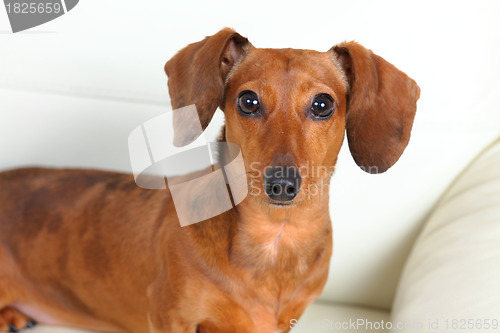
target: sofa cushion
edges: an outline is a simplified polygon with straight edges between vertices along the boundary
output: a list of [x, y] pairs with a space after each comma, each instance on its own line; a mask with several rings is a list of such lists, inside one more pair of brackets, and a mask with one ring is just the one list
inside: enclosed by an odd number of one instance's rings
[[389, 312], [384, 310], [330, 302], [323, 302], [317, 301], [310, 306], [298, 321], [292, 321], [290, 326], [293, 327], [292, 332], [297, 333], [306, 333], [341, 332], [388, 332], [385, 328], [389, 318]]
[[[331, 332], [336, 325], [340, 326], [344, 325], [344, 329], [335, 329], [336, 332], [386, 332], [386, 330], [380, 329], [376, 329], [375, 326], [382, 322], [387, 323], [390, 314], [386, 311], [373, 309], [340, 304], [336, 303], [316, 302], [310, 306], [300, 320], [291, 322], [292, 332], [297, 333], [316, 333]], [[29, 333], [95, 333], [93, 332], [85, 331], [59, 327], [39, 325]], [[357, 326], [353, 326], [355, 322]], [[362, 322], [357, 320], [364, 320]]]
[[100, 332], [93, 332], [75, 329], [73, 329], [62, 327], [58, 327], [42, 325], [37, 325], [34, 329], [30, 329], [29, 332], [32, 333], [102, 333]]
[[487, 326], [498, 325], [500, 319], [500, 140], [477, 158], [455, 182], [441, 200], [431, 215], [413, 249], [402, 274], [393, 306], [392, 321], [413, 321], [418, 320], [424, 322], [427, 330], [435, 332], [435, 326], [439, 324], [439, 331], [464, 329], [468, 332], [483, 332]]

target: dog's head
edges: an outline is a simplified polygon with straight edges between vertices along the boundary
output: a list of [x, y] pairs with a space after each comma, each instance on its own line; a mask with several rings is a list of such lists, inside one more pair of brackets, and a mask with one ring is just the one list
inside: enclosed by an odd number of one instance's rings
[[218, 107], [225, 112], [226, 123], [222, 140], [235, 143], [241, 147], [247, 171], [252, 184], [251, 193], [273, 204], [282, 205], [307, 199], [316, 183], [327, 181], [335, 164], [346, 131], [351, 153], [356, 163], [367, 173], [382, 173], [398, 160], [408, 143], [420, 91], [415, 81], [379, 56], [355, 42], [342, 43], [325, 52], [294, 49], [261, 49], [253, 47], [248, 40], [227, 27], [214, 35], [189, 45], [167, 62], [165, 66], [173, 109], [195, 104], [204, 130]]

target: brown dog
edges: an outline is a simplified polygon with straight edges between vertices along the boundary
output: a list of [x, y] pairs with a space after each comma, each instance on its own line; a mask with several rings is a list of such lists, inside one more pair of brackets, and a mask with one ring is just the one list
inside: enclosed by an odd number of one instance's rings
[[[165, 65], [173, 108], [196, 104], [204, 129], [219, 106], [224, 112], [227, 121], [220, 140], [235, 143], [241, 147], [250, 184], [263, 190], [252, 193], [235, 208], [201, 223], [180, 227], [169, 191], [144, 190], [136, 186], [132, 176], [118, 173], [84, 170], [26, 169], [7, 171], [0, 175], [0, 331], [20, 329], [32, 324], [29, 319], [44, 323], [111, 332], [269, 333], [289, 331], [291, 319], [300, 317], [304, 310], [321, 292], [326, 281], [332, 249], [332, 232], [329, 214], [328, 190], [311, 195], [311, 186], [327, 185], [346, 131], [351, 152], [357, 164], [370, 173], [383, 172], [396, 162], [408, 143], [420, 90], [415, 82], [392, 65], [355, 42], [343, 43], [323, 53], [309, 50], [254, 48], [246, 39], [229, 28], [184, 48]], [[328, 171], [312, 174], [310, 168]]]

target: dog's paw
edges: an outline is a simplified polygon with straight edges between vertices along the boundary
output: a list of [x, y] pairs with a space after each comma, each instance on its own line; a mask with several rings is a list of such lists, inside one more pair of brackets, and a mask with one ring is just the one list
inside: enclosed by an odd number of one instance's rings
[[27, 317], [23, 314], [16, 310], [12, 308], [7, 307], [0, 310], [0, 332], [4, 332], [15, 333], [20, 331], [26, 328], [31, 328], [35, 326], [36, 322]]

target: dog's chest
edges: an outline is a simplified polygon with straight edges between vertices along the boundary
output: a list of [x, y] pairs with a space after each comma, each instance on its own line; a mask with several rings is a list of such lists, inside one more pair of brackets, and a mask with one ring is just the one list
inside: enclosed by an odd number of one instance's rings
[[275, 333], [281, 333], [288, 332], [290, 328], [290, 320], [295, 319], [299, 319], [306, 306], [310, 303], [308, 300], [312, 301], [316, 296], [308, 295], [303, 298], [296, 298], [291, 295], [287, 295], [283, 300], [272, 302], [261, 301], [259, 305], [252, 306], [247, 303], [244, 309], [250, 316], [254, 326], [254, 329], [250, 332]]
[[[265, 279], [254, 278], [242, 284], [237, 285], [235, 289], [240, 291], [232, 295], [233, 301], [241, 308], [241, 312], [246, 313], [253, 324], [255, 328], [248, 332], [279, 333], [287, 332], [290, 328], [290, 320], [295, 319], [299, 319], [305, 308], [320, 294], [323, 284], [322, 282], [323, 278], [318, 279], [298, 274], [293, 271], [288, 272], [283, 272], [277, 276], [266, 275]], [[313, 269], [311, 270], [312, 276], [319, 277]], [[300, 275], [300, 278], [293, 278]]]

